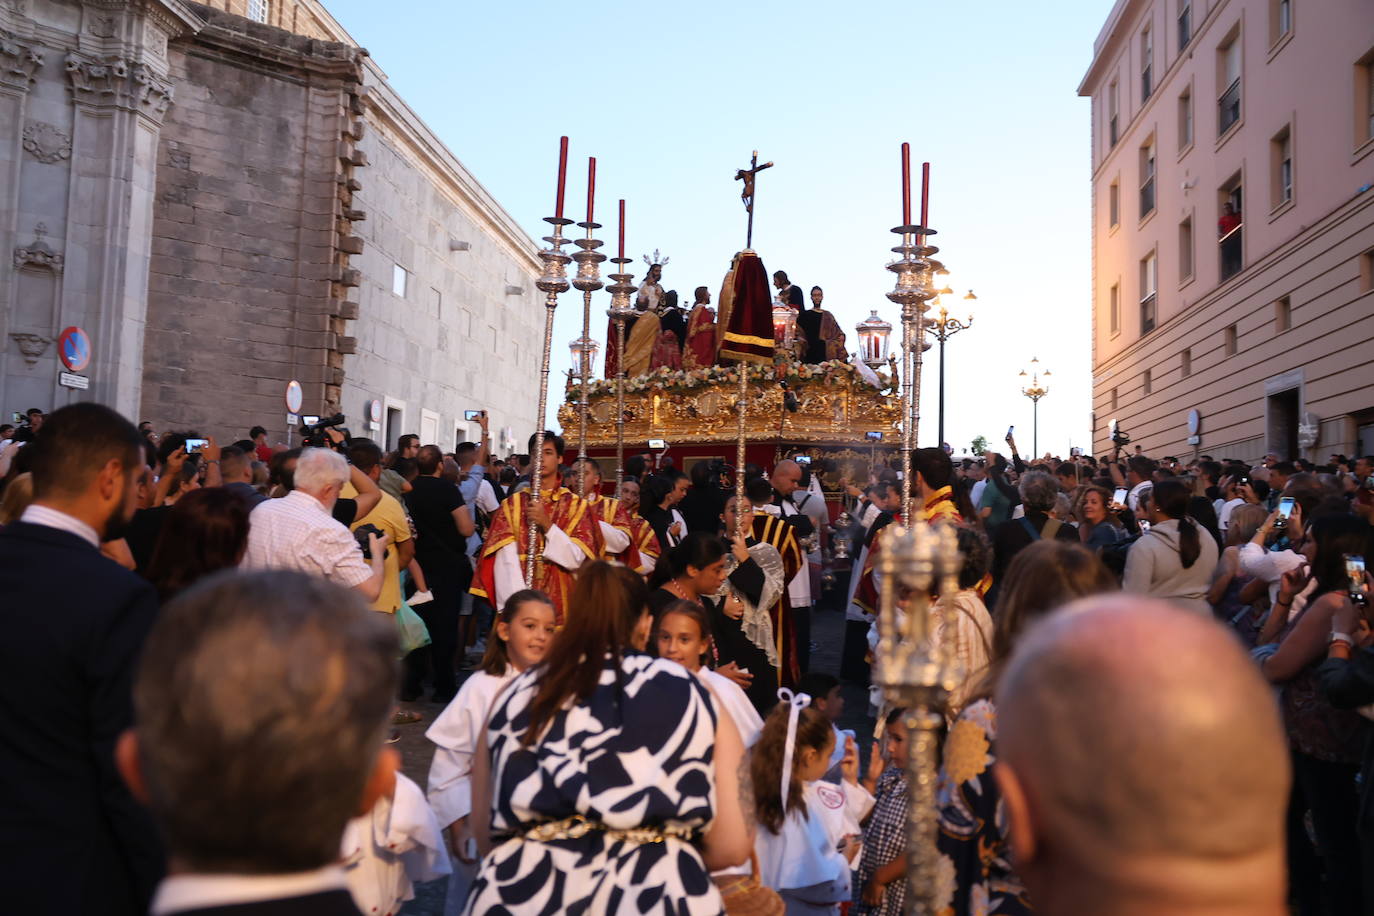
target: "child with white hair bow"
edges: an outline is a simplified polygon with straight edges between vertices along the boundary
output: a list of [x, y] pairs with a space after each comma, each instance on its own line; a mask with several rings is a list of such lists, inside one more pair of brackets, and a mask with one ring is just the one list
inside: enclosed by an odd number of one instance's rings
[[751, 767], [759, 827], [755, 840], [760, 880], [782, 896], [788, 916], [838, 913], [840, 903], [851, 900], [850, 870], [859, 853], [859, 823], [873, 807], [874, 799], [858, 782], [859, 757], [851, 741], [841, 764], [843, 780], [839, 786], [819, 781], [827, 769], [835, 738], [828, 717], [809, 706], [811, 697], [784, 689], [777, 692], [781, 701], [769, 716], [753, 752]]

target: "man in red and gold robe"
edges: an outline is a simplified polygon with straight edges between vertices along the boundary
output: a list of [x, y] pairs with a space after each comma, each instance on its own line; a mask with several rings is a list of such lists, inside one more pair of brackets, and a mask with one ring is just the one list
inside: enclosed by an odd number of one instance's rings
[[638, 532], [631, 515], [619, 498], [601, 495], [602, 477], [600, 464], [594, 457], [579, 458], [573, 467], [582, 477], [584, 498], [595, 517], [603, 541], [603, 558], [617, 562], [637, 571], [640, 565]]
[[[528, 586], [546, 592], [554, 604], [556, 624], [562, 626], [575, 574], [584, 562], [601, 558], [604, 547], [596, 514], [573, 492], [561, 486], [559, 459], [565, 445], [562, 438], [546, 431], [543, 445], [539, 501], [532, 502], [528, 488], [511, 493], [495, 512], [481, 550], [471, 592], [500, 610], [510, 595]], [[528, 542], [528, 525], [532, 520], [536, 526], [536, 557], [533, 581], [527, 583], [524, 577]], [[535, 437], [531, 437], [529, 449], [534, 451]]]

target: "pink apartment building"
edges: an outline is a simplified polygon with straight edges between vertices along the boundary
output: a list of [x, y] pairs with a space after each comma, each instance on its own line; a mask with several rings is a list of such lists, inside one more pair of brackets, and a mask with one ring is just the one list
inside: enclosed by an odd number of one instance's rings
[[1095, 43], [1092, 63], [1077, 92], [1092, 100], [1094, 449], [1108, 454], [1113, 419], [1151, 456], [1205, 454], [1254, 460], [1267, 452], [1322, 460], [1331, 453], [1374, 454], [1374, 0], [1117, 0]]

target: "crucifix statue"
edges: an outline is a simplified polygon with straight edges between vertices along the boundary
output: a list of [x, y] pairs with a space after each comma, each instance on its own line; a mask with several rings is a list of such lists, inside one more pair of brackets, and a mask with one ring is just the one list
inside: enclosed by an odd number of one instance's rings
[[748, 216], [748, 223], [746, 248], [752, 248], [752, 230], [754, 210], [755, 190], [755, 180], [758, 172], [773, 166], [773, 162], [758, 164], [758, 154], [756, 149], [752, 154], [750, 169], [739, 169], [734, 179], [743, 181], [743, 186], [741, 198], [745, 205]]

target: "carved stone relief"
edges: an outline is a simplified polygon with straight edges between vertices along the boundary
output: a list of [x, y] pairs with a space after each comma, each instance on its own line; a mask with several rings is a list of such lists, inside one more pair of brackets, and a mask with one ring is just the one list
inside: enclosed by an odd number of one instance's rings
[[53, 163], [70, 158], [72, 147], [71, 137], [55, 125], [39, 121], [29, 121], [25, 126], [22, 143], [24, 150], [30, 153], [40, 162]]
[[46, 224], [40, 223], [35, 227], [35, 239], [29, 246], [17, 246], [14, 251], [14, 268], [35, 267], [49, 270], [55, 273], [61, 273], [64, 266], [64, 256], [56, 252], [42, 240], [47, 233]]
[[119, 57], [96, 59], [69, 53], [65, 59], [65, 68], [73, 95], [79, 100], [95, 104], [111, 104], [135, 107], [160, 118], [167, 110], [173, 99], [173, 87], [170, 81], [160, 76], [145, 65], [131, 62]]
[[36, 45], [31, 45], [21, 41], [13, 34], [0, 30], [0, 83], [25, 90], [29, 88], [44, 60], [43, 54]]
[[35, 333], [13, 333], [9, 336], [18, 344], [21, 354], [29, 366], [34, 366], [45, 351], [51, 340]]

